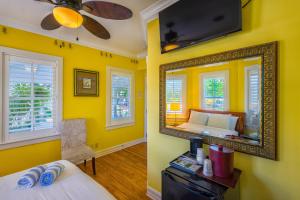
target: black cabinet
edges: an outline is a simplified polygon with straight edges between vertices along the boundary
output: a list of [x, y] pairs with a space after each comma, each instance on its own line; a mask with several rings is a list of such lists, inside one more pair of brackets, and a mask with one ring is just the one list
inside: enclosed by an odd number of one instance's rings
[[208, 180], [195, 175], [192, 175], [176, 169], [172, 167], [170, 167], [162, 171], [162, 200], [239, 200], [239, 184], [236, 185], [235, 189], [228, 188]]

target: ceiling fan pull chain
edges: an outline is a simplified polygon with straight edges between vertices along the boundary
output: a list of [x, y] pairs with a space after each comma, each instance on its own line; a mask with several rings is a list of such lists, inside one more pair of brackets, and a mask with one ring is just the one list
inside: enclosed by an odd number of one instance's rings
[[[79, 39], [79, 31], [81, 30], [79, 30], [81, 26], [80, 25], [77, 29], [77, 33], [76, 40], [78, 43]], [[77, 18], [77, 24], [78, 22], [78, 16]]]

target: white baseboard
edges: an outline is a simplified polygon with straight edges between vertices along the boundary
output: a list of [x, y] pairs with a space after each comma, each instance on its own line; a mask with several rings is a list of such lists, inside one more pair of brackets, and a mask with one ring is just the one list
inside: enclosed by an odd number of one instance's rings
[[95, 152], [96, 158], [110, 154], [121, 150], [135, 145], [141, 143], [146, 142], [145, 138], [142, 138], [128, 142], [118, 145], [105, 149]]
[[156, 190], [153, 188], [149, 186], [147, 186], [147, 192], [146, 194], [150, 199], [155, 200], [161, 200], [161, 193]]

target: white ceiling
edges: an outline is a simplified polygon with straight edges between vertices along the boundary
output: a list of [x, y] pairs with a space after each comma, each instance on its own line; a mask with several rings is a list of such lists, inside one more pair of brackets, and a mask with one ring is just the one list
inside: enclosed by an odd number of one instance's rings
[[[144, 9], [157, 1], [158, 0], [106, 0], [108, 1], [120, 4], [130, 8], [133, 12], [133, 17], [127, 20], [121, 20], [121, 21], [105, 19], [87, 14], [95, 19], [100, 23], [105, 26], [111, 35], [111, 40], [106, 40], [100, 39], [93, 35], [83, 28], [76, 30], [63, 27], [53, 31], [46, 31], [40, 28], [40, 23], [43, 18], [52, 11], [53, 5], [47, 3], [37, 2], [33, 0], [0, 0], [0, 24], [22, 29], [28, 31], [45, 35], [75, 43], [76, 43], [77, 32], [79, 32], [80, 41], [77, 43], [110, 52], [128, 56], [135, 56], [143, 52], [146, 48], [140, 16], [140, 12]], [[89, 0], [83, 0], [84, 2]]]

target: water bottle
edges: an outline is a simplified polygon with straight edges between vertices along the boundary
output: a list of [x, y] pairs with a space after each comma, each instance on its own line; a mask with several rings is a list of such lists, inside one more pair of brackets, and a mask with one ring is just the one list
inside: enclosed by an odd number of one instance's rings
[[197, 148], [197, 154], [196, 159], [198, 164], [203, 165], [204, 163], [205, 156], [204, 151], [204, 149], [202, 148]]
[[203, 172], [204, 176], [211, 177], [213, 176], [212, 163], [211, 161], [207, 156], [205, 160], [204, 159], [204, 163]]

